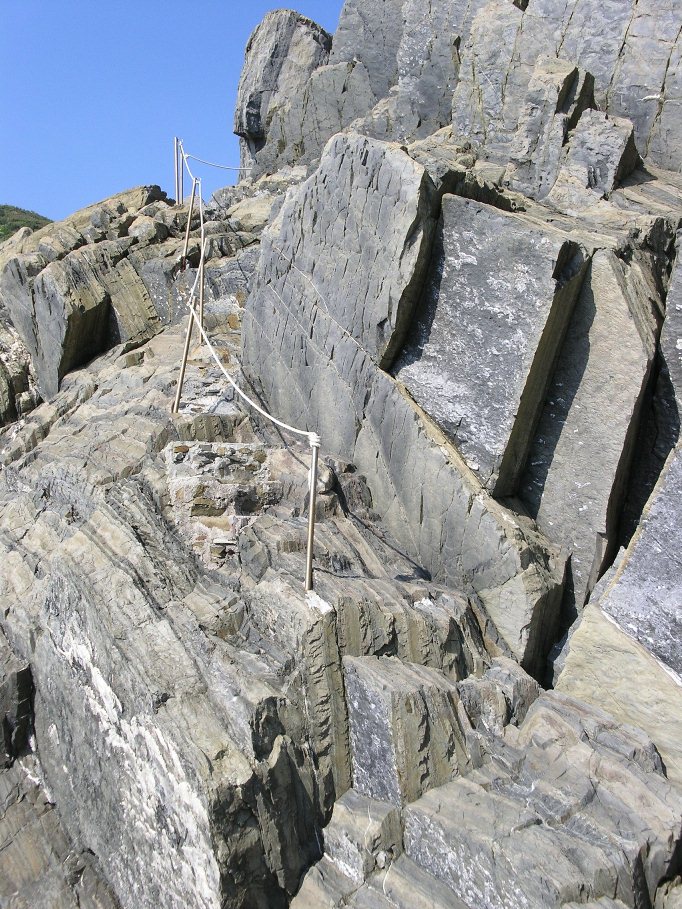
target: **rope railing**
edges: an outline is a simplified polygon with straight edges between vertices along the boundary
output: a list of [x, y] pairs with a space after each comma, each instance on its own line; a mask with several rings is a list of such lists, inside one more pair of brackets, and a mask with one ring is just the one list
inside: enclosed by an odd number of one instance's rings
[[[284, 431], [307, 438], [311, 451], [311, 459], [308, 479], [309, 493], [308, 504], [309, 508], [307, 538], [305, 588], [306, 592], [313, 590], [313, 555], [320, 439], [317, 433], [295, 427], [274, 417], [242, 390], [226, 369], [206, 332], [204, 325], [204, 295], [206, 250], [208, 244], [205, 234], [205, 223], [200, 179], [193, 174], [187, 159], [191, 158], [202, 163], [209, 163], [185, 153], [182, 141], [176, 137], [174, 143], [176, 199], [182, 200], [184, 188], [183, 181], [185, 168], [192, 181], [192, 186], [181, 261], [182, 271], [186, 266], [193, 213], [197, 196], [200, 222], [200, 257], [197, 272], [188, 301], [189, 316], [177, 388], [172, 410], [175, 415], [179, 412], [193, 330], [195, 323], [202, 342], [206, 345], [212, 358], [227, 381], [242, 400], [263, 417]], [[196, 305], [197, 290], [199, 295], [198, 309]]]

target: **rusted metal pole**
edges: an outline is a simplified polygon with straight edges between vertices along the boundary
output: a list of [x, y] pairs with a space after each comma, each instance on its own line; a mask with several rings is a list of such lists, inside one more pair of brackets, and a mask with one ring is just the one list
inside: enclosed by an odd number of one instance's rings
[[318, 461], [320, 442], [319, 437], [315, 436], [310, 438], [311, 452], [311, 462], [309, 480], [309, 504], [306, 567], [305, 592], [313, 591], [313, 555], [316, 509]]

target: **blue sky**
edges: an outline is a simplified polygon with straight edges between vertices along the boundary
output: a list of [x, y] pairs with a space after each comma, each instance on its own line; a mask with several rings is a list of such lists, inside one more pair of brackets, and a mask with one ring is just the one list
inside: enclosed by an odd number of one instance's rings
[[[17, 205], [56, 219], [124, 189], [144, 183], [157, 183], [173, 195], [172, 136], [182, 136], [187, 152], [224, 164], [239, 165], [238, 144], [232, 133], [233, 108], [247, 38], [266, 12], [279, 6], [263, 0], [136, 0], [0, 0], [0, 203]], [[336, 28], [342, 0], [298, 0], [295, 8], [333, 32]], [[197, 175], [203, 178], [204, 196], [233, 180], [226, 173], [197, 167]]]

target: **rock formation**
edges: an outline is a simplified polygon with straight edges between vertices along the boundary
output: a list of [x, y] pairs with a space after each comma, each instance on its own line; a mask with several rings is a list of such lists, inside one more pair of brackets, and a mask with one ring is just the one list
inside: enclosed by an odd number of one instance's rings
[[277, 418], [320, 435], [313, 592], [303, 592], [308, 516], [308, 449], [235, 396], [204, 344], [191, 346], [181, 410], [173, 416], [188, 299], [201, 256], [198, 218], [154, 186], [130, 190], [32, 233], [25, 229], [0, 246], [0, 902], [3, 906], [105, 909], [320, 909], [538, 909], [542, 908], [675, 909], [682, 899], [682, 582], [682, 456], [679, 439], [682, 392], [682, 136], [679, 128], [681, 13], [675, 2], [569, 0], [346, 0], [335, 36], [290, 9], [270, 12], [249, 40], [234, 116], [248, 179], [219, 191], [206, 206], [205, 323], [221, 364]]

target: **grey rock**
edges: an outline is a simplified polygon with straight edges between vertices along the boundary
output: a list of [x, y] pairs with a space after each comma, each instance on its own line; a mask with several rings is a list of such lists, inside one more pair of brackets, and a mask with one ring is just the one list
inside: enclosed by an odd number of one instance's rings
[[[521, 727], [506, 727], [504, 739], [491, 744], [493, 760], [471, 774], [431, 791], [403, 810], [405, 850], [408, 856], [453, 889], [468, 906], [560, 906], [572, 900], [580, 902], [614, 896], [630, 906], [652, 899], [658, 882], [670, 869], [679, 828], [679, 795], [667, 781], [655, 761], [656, 753], [641, 734], [643, 752], [633, 758], [629, 736], [607, 715], [555, 694], [546, 694], [535, 701]], [[542, 867], [536, 860], [542, 854]]]
[[350, 125], [376, 102], [370, 86], [367, 72], [361, 62], [354, 60], [350, 62], [321, 66], [311, 74], [300, 96], [289, 98], [272, 112], [268, 129], [267, 146], [257, 157], [257, 165], [253, 173], [259, 172], [268, 158], [273, 161], [272, 167], [280, 167], [289, 164], [311, 163], [319, 158], [329, 138]]
[[[315, 256], [311, 242], [307, 259], [305, 248], [300, 250], [296, 267], [316, 287], [344, 287], [344, 294], [314, 297], [315, 308], [323, 307], [330, 319], [344, 327], [355, 341], [383, 368], [390, 365], [400, 346], [410, 321], [421, 279], [426, 268], [434, 226], [435, 190], [424, 169], [397, 148], [353, 134], [336, 137], [330, 141], [319, 169], [300, 189], [296, 196], [287, 199], [276, 222], [263, 240], [268, 254], [278, 261], [280, 270], [288, 267], [287, 253], [294, 237], [292, 215], [302, 208], [305, 232], [314, 217], [316, 242], [331, 249], [341, 229], [331, 199], [345, 198], [349, 203], [344, 228], [349, 237], [342, 254], [324, 258]], [[378, 253], [387, 247], [393, 252], [390, 263]], [[265, 283], [261, 264], [259, 279], [261, 289]]]
[[497, 497], [515, 493], [550, 377], [584, 274], [585, 257], [577, 245], [552, 229], [540, 233], [520, 217], [453, 196], [445, 196], [429, 279], [413, 335], [393, 370], [397, 378], [403, 382], [413, 397], [452, 439], [482, 483]]
[[150, 337], [160, 326], [146, 289], [125, 255], [135, 238], [120, 239], [140, 209], [165, 196], [158, 187], [141, 187], [79, 212], [62, 222], [48, 225], [5, 252], [0, 262], [0, 303], [7, 312], [31, 358], [40, 393], [47, 397], [55, 394], [65, 373], [91, 358], [105, 346], [122, 340], [137, 343]]
[[415, 800], [428, 788], [443, 784], [455, 775], [460, 764], [465, 762], [464, 737], [459, 725], [457, 688], [436, 671], [390, 658], [345, 658], [343, 662], [345, 688], [347, 692], [354, 788], [362, 794], [398, 805]]
[[334, 37], [330, 63], [346, 62], [356, 59], [363, 64], [369, 75], [370, 86], [377, 99], [385, 97], [398, 80], [398, 54], [403, 34], [403, 0], [364, 3], [359, 0], [345, 0]]
[[331, 38], [320, 26], [290, 10], [275, 10], [267, 15], [251, 36], [246, 48], [244, 65], [239, 83], [234, 123], [234, 131], [242, 140], [242, 163], [256, 175], [253, 165], [261, 166], [261, 172], [273, 164], [274, 158], [270, 158], [267, 149], [262, 164], [258, 154], [266, 144], [270, 123], [280, 107], [287, 105], [302, 97], [309, 78], [316, 69], [327, 62], [331, 46]]
[[325, 855], [349, 877], [360, 884], [378, 867], [385, 867], [402, 852], [402, 834], [399, 811], [390, 803], [371, 799], [350, 788], [335, 804], [331, 821], [324, 830]]
[[665, 371], [672, 385], [674, 396], [680, 408], [682, 408], [682, 253], [682, 236], [678, 235], [676, 244], [678, 252], [672, 271], [666, 299], [666, 308], [664, 324], [661, 331], [660, 346]]
[[682, 482], [682, 456], [677, 448], [670, 456], [660, 480], [648, 504], [639, 527], [619, 568], [599, 602], [606, 614], [658, 659], [678, 675], [682, 677], [682, 593], [676, 553], [682, 524], [678, 512]]
[[570, 136], [566, 151], [555, 183], [547, 196], [547, 202], [565, 212], [575, 214], [581, 209], [590, 207], [608, 196], [622, 179], [630, 174], [639, 162], [639, 155], [635, 145], [631, 121], [621, 118], [615, 118], [594, 110], [587, 110], [581, 116], [576, 127]]
[[[509, 646], [526, 668], [534, 666], [552, 637], [563, 570], [530, 524], [522, 523], [488, 497], [447, 440], [393, 379], [375, 367], [374, 359], [398, 335], [384, 322], [376, 338], [377, 310], [386, 318], [386, 288], [393, 286], [390, 318], [396, 326], [396, 298], [415, 277], [416, 246], [424, 239], [421, 219], [417, 195], [407, 202], [405, 173], [419, 178], [412, 192], [423, 192], [424, 179], [399, 149], [355, 137], [337, 137], [329, 144], [319, 170], [287, 200], [276, 222], [265, 231], [258, 275], [244, 314], [243, 363], [245, 372], [274, 413], [296, 425], [316, 428], [329, 452], [356, 464], [366, 477], [374, 503], [395, 539], [437, 579], [473, 587]], [[366, 148], [373, 168], [381, 161], [385, 177], [368, 196], [367, 178], [372, 171], [357, 161], [351, 184], [344, 169], [358, 150]], [[397, 201], [418, 215], [397, 221]], [[387, 229], [397, 237], [388, 247], [384, 244]], [[409, 256], [402, 254], [406, 239], [412, 236]], [[344, 193], [335, 174], [341, 168]], [[372, 279], [376, 267], [376, 290]]]
[[27, 750], [33, 725], [33, 710], [32, 706], [33, 684], [30, 667], [13, 653], [5, 636], [0, 631], [0, 727], [2, 734], [0, 757], [0, 767], [10, 765], [21, 754]]
[[65, 831], [57, 810], [34, 776], [41, 769], [35, 760], [28, 760], [22, 765], [16, 763], [9, 770], [0, 771], [0, 902], [9, 909], [119, 909], [120, 904], [102, 876], [96, 857], [87, 851], [74, 846]]
[[605, 566], [613, 559], [618, 545], [619, 523], [644, 397], [651, 373], [656, 346], [657, 319], [650, 302], [652, 298], [651, 280], [637, 258], [629, 267], [611, 251], [599, 251], [593, 256], [556, 368], [528, 460], [520, 494], [546, 536], [571, 553], [572, 609], [581, 609]]
[[[458, 83], [453, 95], [452, 123], [455, 134], [485, 146], [488, 155], [495, 157], [503, 138], [509, 143], [518, 121], [518, 113], [522, 103], [517, 104], [513, 117], [505, 117], [504, 105], [506, 86], [512, 66], [518, 34], [524, 15], [517, 7], [506, 0], [493, 0], [479, 10], [472, 23], [470, 33], [465, 45]], [[508, 158], [506, 147], [499, 155], [506, 165]]]
[[511, 188], [538, 200], [547, 195], [557, 179], [563, 146], [570, 130], [574, 128], [584, 109], [594, 106], [594, 78], [565, 60], [542, 56], [537, 62], [530, 80], [523, 110], [510, 149], [510, 162], [505, 176]]
[[[494, 0], [475, 17], [465, 49], [453, 103], [453, 122], [459, 134], [476, 140], [486, 147], [486, 153], [505, 164], [508, 159], [511, 141], [535, 65], [540, 57], [547, 54], [567, 61], [594, 75], [596, 104], [610, 116], [629, 118], [635, 126], [635, 143], [643, 155], [650, 155], [653, 163], [677, 170], [681, 151], [674, 110], [679, 93], [679, 13], [670, 2], [662, 7], [652, 1], [644, 3], [610, 1], [605, 5], [594, 0], [572, 0], [567, 4], [536, 0], [514, 5]], [[585, 27], [586, 22], [595, 23], [590, 29]], [[525, 5], [525, 12], [516, 7]]]
[[528, 711], [540, 694], [541, 690], [537, 682], [526, 673], [512, 660], [502, 657], [496, 657], [481, 678], [470, 676], [458, 684], [458, 690], [462, 703], [473, 726], [479, 729], [483, 728], [491, 732], [501, 732], [510, 722], [520, 726]]

